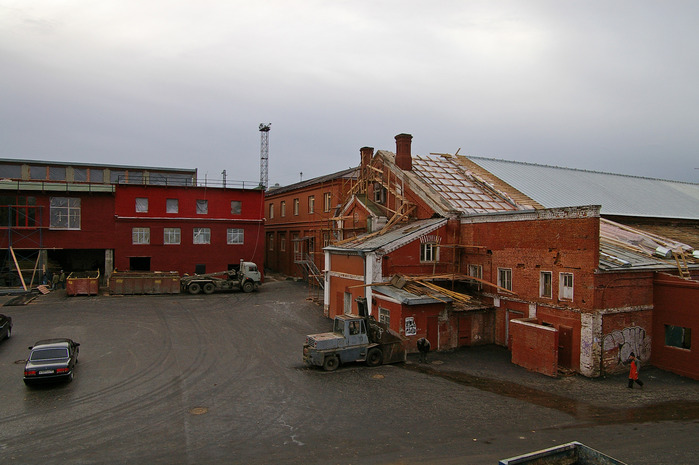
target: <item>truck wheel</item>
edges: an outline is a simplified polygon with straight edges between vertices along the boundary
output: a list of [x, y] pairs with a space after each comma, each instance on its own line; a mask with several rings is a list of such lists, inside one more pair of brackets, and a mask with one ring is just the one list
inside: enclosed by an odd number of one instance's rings
[[198, 294], [201, 290], [201, 288], [200, 284], [196, 283], [191, 283], [188, 288], [188, 292], [193, 295], [194, 295]]
[[254, 289], [254, 283], [250, 281], [245, 281], [247, 282], [243, 283], [242, 290], [246, 293], [252, 292]]
[[339, 359], [338, 357], [334, 355], [330, 355], [325, 358], [324, 362], [323, 367], [325, 371], [332, 371], [336, 370], [339, 366]]
[[383, 361], [383, 355], [381, 349], [377, 348], [373, 348], [368, 351], [366, 361], [367, 365], [373, 367], [381, 365]]
[[215, 290], [215, 285], [212, 283], [205, 283], [203, 287], [203, 292], [206, 294], [212, 294]]

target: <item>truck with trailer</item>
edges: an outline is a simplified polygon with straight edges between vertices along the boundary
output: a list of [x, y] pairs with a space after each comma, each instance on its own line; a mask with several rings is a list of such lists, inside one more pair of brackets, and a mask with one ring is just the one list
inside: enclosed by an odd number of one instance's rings
[[350, 362], [364, 362], [369, 366], [400, 362], [405, 362], [406, 358], [405, 344], [403, 338], [384, 323], [378, 321], [366, 314], [366, 301], [361, 302], [358, 298], [360, 315], [346, 314], [336, 316], [333, 322], [333, 331], [306, 336], [303, 348], [303, 361], [310, 366], [319, 366], [328, 371], [334, 371], [342, 364]]
[[202, 274], [186, 275], [181, 278], [180, 283], [182, 292], [187, 292], [193, 295], [201, 293], [210, 294], [219, 291], [228, 291], [241, 290], [247, 293], [253, 291], [261, 285], [262, 281], [261, 273], [255, 263], [241, 260], [240, 264], [233, 269], [225, 271]]

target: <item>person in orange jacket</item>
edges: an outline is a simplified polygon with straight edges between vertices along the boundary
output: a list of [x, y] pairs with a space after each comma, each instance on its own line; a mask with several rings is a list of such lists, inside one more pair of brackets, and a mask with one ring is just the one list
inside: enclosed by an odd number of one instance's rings
[[633, 383], [636, 382], [642, 390], [644, 384], [642, 380], [640, 380], [638, 375], [640, 367], [633, 351], [632, 353], [631, 351], [628, 361], [630, 365], [629, 377], [628, 382], [628, 388], [633, 389]]

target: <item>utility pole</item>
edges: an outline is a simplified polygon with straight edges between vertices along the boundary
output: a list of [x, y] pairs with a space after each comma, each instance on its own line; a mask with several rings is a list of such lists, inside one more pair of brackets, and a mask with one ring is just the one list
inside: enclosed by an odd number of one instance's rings
[[262, 123], [259, 126], [259, 130], [261, 134], [260, 168], [260, 187], [266, 190], [268, 186], [268, 174], [269, 140], [269, 134], [271, 123], [266, 124]]

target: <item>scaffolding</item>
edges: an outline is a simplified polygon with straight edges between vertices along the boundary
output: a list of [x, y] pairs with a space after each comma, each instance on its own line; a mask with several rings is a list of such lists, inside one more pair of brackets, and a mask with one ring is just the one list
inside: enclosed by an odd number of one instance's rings
[[0, 206], [5, 226], [7, 248], [0, 270], [0, 287], [13, 288], [21, 287], [25, 292], [42, 282], [46, 266], [45, 262], [46, 256], [43, 247], [43, 238], [42, 217], [43, 207], [34, 205], [22, 205], [16, 204]]

